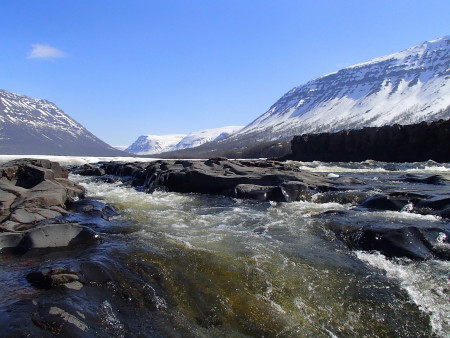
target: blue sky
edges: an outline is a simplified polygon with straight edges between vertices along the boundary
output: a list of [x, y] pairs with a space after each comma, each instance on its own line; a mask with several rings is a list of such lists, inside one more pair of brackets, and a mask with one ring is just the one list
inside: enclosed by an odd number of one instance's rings
[[0, 88], [36, 98], [44, 98], [53, 102], [93, 133], [111, 145], [129, 145], [141, 134], [182, 133], [230, 125], [246, 125], [262, 114], [287, 91], [312, 79], [347, 66], [408, 48], [416, 44], [450, 34], [450, 0], [412, 1], [377, 1], [317, 0], [313, 1], [255, 0], [182, 0], [138, 1], [92, 0], [88, 1], [58, 0], [1, 0], [0, 5]]

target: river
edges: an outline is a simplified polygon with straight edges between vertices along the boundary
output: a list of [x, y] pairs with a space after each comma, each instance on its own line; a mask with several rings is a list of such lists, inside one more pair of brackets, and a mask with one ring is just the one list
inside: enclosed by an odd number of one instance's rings
[[[282, 337], [342, 337], [355, 336], [378, 337], [394, 336], [409, 337], [450, 336], [450, 262], [434, 258], [422, 261], [405, 258], [388, 258], [377, 252], [350, 250], [330, 231], [329, 223], [341, 222], [358, 227], [370, 224], [389, 226], [450, 227], [448, 220], [432, 215], [415, 214], [413, 208], [398, 211], [371, 211], [357, 206], [361, 199], [381, 191], [410, 190], [442, 196], [450, 196], [450, 182], [439, 185], [405, 183], [402, 177], [409, 173], [420, 176], [439, 175], [450, 181], [450, 164], [427, 163], [393, 164], [368, 161], [361, 163], [295, 163], [302, 169], [327, 173], [329, 177], [353, 177], [365, 181], [365, 185], [345, 195], [318, 193], [304, 201], [288, 203], [266, 203], [216, 196], [158, 191], [148, 195], [122, 183], [105, 183], [94, 178], [71, 175], [72, 180], [85, 186], [90, 198], [100, 200], [117, 208], [119, 214], [101, 232], [105, 242], [89, 253], [104, 265], [123, 262], [122, 266], [150, 266], [150, 272], [138, 270], [139, 282], [133, 284], [143, 301], [153, 303], [147, 315], [154, 331], [139, 330], [150, 335], [185, 335], [211, 337], [222, 336], [232, 337], [255, 336]], [[115, 336], [128, 336], [138, 331], [135, 323], [121, 322], [119, 311], [109, 301], [106, 305], [109, 314], [102, 325], [112, 327]], [[15, 288], [26, 297], [35, 290], [9, 281], [5, 287]], [[443, 232], [438, 245], [450, 247]], [[19, 275], [24, 268], [17, 267], [8, 276]], [[140, 310], [135, 316], [143, 316]]]

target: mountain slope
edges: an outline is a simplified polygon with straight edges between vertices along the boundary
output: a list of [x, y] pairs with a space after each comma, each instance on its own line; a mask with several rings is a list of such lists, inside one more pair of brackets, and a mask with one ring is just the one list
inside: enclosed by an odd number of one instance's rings
[[423, 43], [398, 53], [377, 58], [367, 62], [351, 66], [330, 74], [312, 80], [291, 90], [283, 96], [265, 113], [239, 131], [222, 140], [211, 142], [198, 147], [165, 154], [166, 157], [177, 157], [204, 158], [216, 156], [237, 157], [259, 157], [284, 156], [289, 150], [289, 142], [293, 136], [311, 133], [334, 132], [346, 129], [360, 129], [364, 127], [398, 124], [411, 124], [423, 121], [431, 121], [450, 118], [450, 51], [450, 35], [439, 39]]
[[126, 149], [127, 152], [139, 155], [159, 154], [160, 153], [197, 147], [208, 142], [225, 138], [234, 132], [240, 130], [243, 126], [229, 126], [226, 127], [210, 129], [194, 132], [187, 135], [181, 135], [177, 134], [171, 135], [144, 135], [139, 137], [131, 146]]
[[445, 118], [440, 112], [450, 105], [450, 35], [436, 40], [423, 43], [398, 53], [374, 59], [368, 62], [358, 64], [318, 78], [291, 90], [282, 97], [264, 114], [235, 134], [230, 139], [252, 138], [258, 141], [283, 138], [306, 133], [331, 132], [346, 129], [353, 129], [371, 126], [391, 125], [395, 123], [408, 124]]
[[231, 134], [243, 128], [241, 126], [229, 126], [225, 127], [204, 130], [190, 133], [181, 140], [172, 150], [177, 150], [197, 147], [205, 143], [226, 138]]
[[37, 155], [51, 154], [60, 155], [89, 156], [119, 156], [124, 154], [100, 140], [75, 121], [65, 114], [54, 104], [46, 100], [40, 100], [2, 90], [0, 90], [0, 154]]

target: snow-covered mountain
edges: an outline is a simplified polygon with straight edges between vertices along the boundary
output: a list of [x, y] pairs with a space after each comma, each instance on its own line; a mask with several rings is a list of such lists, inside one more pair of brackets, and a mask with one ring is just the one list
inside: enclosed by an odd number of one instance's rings
[[227, 143], [232, 141], [244, 144], [249, 141], [256, 142], [280, 139], [307, 133], [330, 132], [346, 129], [356, 129], [369, 126], [391, 125], [395, 123], [404, 124], [411, 124], [423, 121], [430, 121], [442, 118], [450, 118], [443, 110], [450, 106], [450, 35], [439, 39], [423, 43], [398, 53], [377, 58], [367, 62], [351, 66], [330, 74], [317, 78], [291, 90], [283, 96], [264, 114], [238, 132], [227, 139]]
[[229, 126], [227, 127], [209, 129], [195, 132], [185, 135], [181, 134], [165, 135], [145, 135], [141, 136], [129, 147], [125, 151], [133, 154], [144, 155], [156, 154], [171, 151], [197, 147], [205, 143], [226, 138], [231, 134], [243, 128], [240, 126]]
[[179, 143], [186, 135], [182, 134], [171, 134], [167, 135], [145, 135], [139, 136], [137, 140], [130, 145], [125, 151], [129, 153], [140, 155], [144, 155], [157, 154], [171, 149]]
[[2, 90], [0, 90], [0, 154], [34, 155], [52, 154], [59, 155], [110, 156], [123, 155], [123, 153], [108, 145], [96, 137], [75, 121], [68, 116], [54, 104], [46, 100], [40, 100]]
[[176, 145], [170, 150], [177, 150], [197, 147], [205, 143], [217, 140], [221, 140], [238, 131], [243, 128], [241, 126], [229, 126], [225, 127], [204, 130], [191, 133], [187, 135]]

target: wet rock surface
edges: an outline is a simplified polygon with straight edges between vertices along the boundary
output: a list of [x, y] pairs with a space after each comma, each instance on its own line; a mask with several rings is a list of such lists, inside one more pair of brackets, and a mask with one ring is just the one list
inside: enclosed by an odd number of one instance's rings
[[367, 226], [358, 228], [354, 227], [349, 227], [342, 223], [331, 222], [326, 226], [335, 233], [337, 238], [345, 243], [346, 246], [352, 250], [378, 251], [387, 257], [405, 257], [417, 260], [425, 260], [435, 257], [440, 259], [449, 260], [450, 256], [449, 243], [450, 245], [450, 232], [448, 227], [432, 228], [421, 228], [412, 226], [398, 227]]
[[[159, 269], [141, 262], [128, 266], [128, 257], [115, 257], [106, 264], [102, 251], [97, 244], [104, 243], [103, 236], [109, 236], [110, 220], [119, 214], [114, 208], [99, 201], [85, 198], [85, 188], [68, 180], [68, 171], [57, 163], [44, 160], [30, 160], [26, 159], [5, 163], [0, 168], [0, 196], [2, 216], [0, 226], [0, 250], [2, 264], [12, 264], [23, 273], [14, 283], [29, 291], [17, 298], [13, 295], [3, 295], [0, 299], [0, 315], [1, 337], [21, 337], [25, 336], [48, 337], [58, 336], [77, 337], [107, 336], [124, 337], [129, 332], [157, 337], [161, 335], [154, 327], [151, 311], [158, 307], [156, 295], [157, 281], [161, 279]], [[153, 277], [155, 278], [151, 288], [148, 283]], [[144, 323], [141, 318], [149, 318]]]
[[[61, 266], [55, 262], [56, 266], [34, 270], [26, 274], [25, 279], [37, 292], [34, 297], [17, 301], [3, 308], [0, 312], [0, 323], [3, 337], [27, 336], [52, 337], [54, 336], [85, 337], [99, 336], [104, 337], [124, 337], [131, 332], [135, 335], [161, 337], [166, 336], [163, 329], [158, 328], [160, 318], [153, 318], [153, 311], [164, 304], [158, 304], [157, 292], [161, 293], [157, 285], [161, 272], [154, 267], [141, 263], [125, 267], [120, 265], [127, 261], [122, 257], [117, 257], [118, 263], [112, 263], [108, 266], [100, 262], [92, 261], [93, 256], [82, 255], [77, 262], [73, 262], [68, 266]], [[40, 258], [48, 260], [49, 256], [45, 254], [41, 256], [32, 255], [35, 259]], [[67, 253], [59, 253], [58, 258], [63, 260]]]

